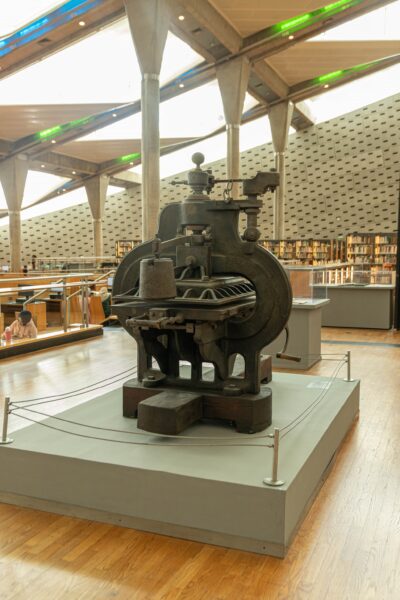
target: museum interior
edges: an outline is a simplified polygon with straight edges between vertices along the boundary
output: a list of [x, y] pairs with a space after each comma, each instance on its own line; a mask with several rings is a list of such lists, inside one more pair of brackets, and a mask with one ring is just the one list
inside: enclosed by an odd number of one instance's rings
[[400, 0], [216, 0], [20, 0], [0, 5], [0, 600], [295, 600], [398, 600], [400, 596], [400, 394]]

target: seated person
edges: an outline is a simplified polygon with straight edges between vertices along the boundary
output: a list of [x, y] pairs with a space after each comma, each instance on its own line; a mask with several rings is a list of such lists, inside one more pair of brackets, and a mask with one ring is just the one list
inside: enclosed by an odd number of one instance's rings
[[111, 314], [111, 295], [106, 287], [102, 287], [99, 292], [101, 299], [104, 313], [106, 318], [110, 316]]
[[111, 295], [108, 291], [107, 287], [103, 287], [97, 292], [92, 292], [92, 295], [100, 297], [104, 313], [105, 318], [108, 318], [111, 314]]
[[[33, 338], [37, 338], [37, 329], [35, 324], [32, 318], [31, 312], [27, 310], [22, 310], [19, 315], [18, 319], [15, 320], [9, 327], [11, 331], [12, 338], [16, 339]], [[3, 339], [6, 336], [3, 334]]]

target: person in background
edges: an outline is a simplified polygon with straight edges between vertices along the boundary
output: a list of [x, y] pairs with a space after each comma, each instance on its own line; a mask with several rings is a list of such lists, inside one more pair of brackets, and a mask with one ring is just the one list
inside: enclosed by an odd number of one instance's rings
[[[17, 319], [8, 327], [11, 331], [12, 338], [16, 339], [33, 338], [37, 338], [37, 329], [35, 324], [33, 321], [31, 312], [27, 310], [22, 310], [19, 315], [18, 319]], [[5, 339], [4, 332], [2, 338]]]
[[25, 276], [28, 274], [28, 266], [26, 265], [24, 265], [22, 271]]
[[34, 254], [33, 253], [31, 261], [32, 265], [32, 270], [36, 270], [36, 264], [37, 256]]
[[106, 287], [102, 287], [99, 291], [99, 295], [101, 298], [104, 314], [106, 318], [110, 316], [111, 314], [111, 295]]

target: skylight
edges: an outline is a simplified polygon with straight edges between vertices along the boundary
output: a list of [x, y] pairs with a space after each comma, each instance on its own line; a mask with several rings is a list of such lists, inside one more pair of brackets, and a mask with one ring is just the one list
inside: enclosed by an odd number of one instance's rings
[[34, 171], [28, 171], [27, 179], [26, 181], [22, 206], [27, 207], [37, 200], [66, 183], [69, 179], [42, 172]]
[[334, 118], [390, 96], [400, 92], [400, 64], [399, 64], [344, 85], [315, 97], [311, 100], [312, 104], [312, 110], [318, 123]]
[[348, 22], [333, 28], [309, 40], [310, 41], [350, 41], [373, 40], [396, 40], [400, 39], [400, 0], [397, 1], [352, 20]]
[[3, 8], [2, 11], [0, 25], [0, 37], [2, 37], [12, 33], [52, 9], [63, 3], [59, 0], [18, 0], [14, 2], [7, 2], [7, 8]]
[[[99, 102], [121, 104], [139, 99], [141, 92], [141, 76], [127, 20], [122, 20], [55, 54], [14, 74], [0, 82], [0, 104], [26, 104], [29, 89], [29, 104], [52, 104], [95, 103]], [[160, 78], [161, 84], [166, 83], [178, 73], [186, 70], [203, 61], [201, 57], [186, 44], [169, 32], [167, 39]]]
[[[160, 104], [160, 138], [196, 137], [205, 135], [220, 127], [225, 127], [225, 122], [222, 102], [217, 81], [214, 81], [175, 97]], [[137, 114], [101, 129], [79, 139], [81, 140], [141, 139], [141, 114]], [[258, 103], [251, 95], [245, 94], [244, 112]]]

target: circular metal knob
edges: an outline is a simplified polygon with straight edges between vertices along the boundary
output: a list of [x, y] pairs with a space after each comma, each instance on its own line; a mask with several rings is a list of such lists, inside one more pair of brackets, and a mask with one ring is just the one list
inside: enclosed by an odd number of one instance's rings
[[192, 162], [197, 166], [195, 167], [200, 168], [200, 165], [204, 162], [205, 158], [203, 154], [199, 152], [197, 152], [192, 155]]

